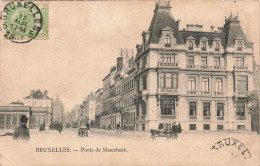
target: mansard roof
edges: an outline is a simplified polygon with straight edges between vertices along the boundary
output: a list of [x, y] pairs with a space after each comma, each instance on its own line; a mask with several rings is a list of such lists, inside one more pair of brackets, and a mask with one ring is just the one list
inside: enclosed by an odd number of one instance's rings
[[168, 5], [164, 6], [160, 5], [157, 4], [154, 13], [149, 29], [151, 35], [150, 36], [149, 42], [152, 43], [158, 43], [159, 39], [161, 36], [161, 30], [165, 28], [169, 29], [169, 28], [173, 29], [174, 38], [176, 38], [177, 45], [178, 44], [184, 44], [182, 37], [178, 29], [178, 27], [175, 20], [172, 15], [171, 11], [171, 7]]
[[234, 17], [233, 18], [231, 14], [231, 16], [225, 20], [226, 22], [224, 26], [224, 29], [226, 41], [225, 45], [228, 47], [230, 47], [235, 44], [234, 43], [235, 39], [239, 38], [243, 40], [244, 40], [244, 45], [248, 47], [251, 47], [244, 33], [240, 24], [240, 21], [238, 20], [238, 16]]
[[30, 95], [24, 98], [25, 99], [50, 99], [47, 95], [47, 94], [42, 93], [40, 90], [40, 89], [36, 91], [33, 90]]
[[[199, 45], [201, 39], [206, 39], [208, 40], [208, 44], [212, 46], [213, 40], [218, 39], [222, 40], [221, 41], [222, 46], [224, 46], [225, 42], [225, 37], [224, 33], [210, 32], [194, 31], [181, 31], [182, 38], [186, 40], [188, 39], [192, 38], [191, 37], [195, 39], [195, 44], [198, 45]], [[184, 41], [186, 42], [188, 41]]]

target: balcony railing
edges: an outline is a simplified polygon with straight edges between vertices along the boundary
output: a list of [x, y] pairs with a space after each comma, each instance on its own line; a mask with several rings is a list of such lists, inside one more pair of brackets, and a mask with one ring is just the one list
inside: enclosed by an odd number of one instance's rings
[[218, 115], [217, 120], [224, 120], [224, 116], [219, 116]]
[[197, 91], [195, 90], [191, 90], [187, 91], [187, 94], [197, 94]]
[[201, 94], [208, 95], [210, 94], [210, 91], [201, 91]]
[[178, 93], [178, 89], [165, 89], [161, 88], [160, 87], [159, 92], [164, 93]]
[[239, 70], [248, 70], [248, 66], [234, 66], [234, 69]]
[[197, 119], [197, 116], [191, 115], [190, 114], [189, 119]]
[[238, 95], [243, 95], [244, 96], [248, 95], [248, 92], [237, 92]]
[[195, 69], [208, 70], [224, 70], [227, 68], [224, 66], [212, 66], [198, 65], [187, 65], [187, 68], [191, 69]]
[[163, 119], [176, 119], [176, 116], [174, 115], [160, 115], [160, 118]]
[[146, 118], [145, 119], [146, 115], [140, 115], [142, 116], [138, 116], [137, 115], [136, 120], [145, 120]]
[[158, 65], [160, 67], [172, 67], [177, 68], [178, 67], [178, 63], [173, 63], [163, 62], [159, 62]]
[[246, 120], [246, 117], [237, 117], [237, 120]]
[[224, 92], [222, 91], [215, 91], [215, 95], [224, 95]]
[[210, 120], [211, 117], [209, 116], [204, 116], [203, 119], [206, 120]]

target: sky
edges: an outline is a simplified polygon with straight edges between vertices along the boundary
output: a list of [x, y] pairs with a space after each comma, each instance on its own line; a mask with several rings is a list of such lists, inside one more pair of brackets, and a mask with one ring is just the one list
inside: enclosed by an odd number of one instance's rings
[[[48, 96], [55, 99], [58, 94], [64, 105], [66, 112], [71, 110], [76, 104], [81, 104], [82, 100], [91, 92], [95, 92], [99, 88], [103, 88], [102, 79], [109, 73], [110, 67], [116, 65], [116, 59], [119, 55], [121, 48], [135, 49], [136, 44], [141, 44], [141, 35], [143, 31], [148, 29], [152, 18], [155, 5], [154, 1], [80, 1], [74, 2], [70, 1], [54, 2], [49, 1], [49, 23], [48, 27], [49, 35], [49, 40], [33, 40], [26, 44], [21, 44], [13, 43], [7, 40], [3, 40], [3, 35], [1, 32], [0, 51], [0, 105], [6, 105], [10, 102], [20, 100], [29, 95], [32, 89], [48, 90]], [[235, 15], [238, 13], [243, 31], [249, 35], [249, 40], [255, 43], [255, 57], [259, 60], [259, 1], [222, 1], [176, 0], [172, 0], [171, 3], [173, 16], [176, 20], [181, 19], [181, 28], [185, 28], [186, 24], [202, 24], [204, 31], [210, 31], [210, 26], [220, 27], [224, 25], [225, 16], [229, 17], [230, 11]]]

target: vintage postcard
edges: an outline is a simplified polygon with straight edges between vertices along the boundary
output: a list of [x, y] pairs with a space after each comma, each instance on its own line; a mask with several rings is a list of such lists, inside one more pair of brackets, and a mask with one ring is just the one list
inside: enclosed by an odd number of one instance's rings
[[260, 56], [259, 52], [260, 40], [260, 4], [258, 0], [123, 0], [92, 1], [86, 0], [21, 0], [1, 0], [0, 7], [0, 166], [79, 166], [83, 165], [96, 166], [102, 165], [117, 166], [260, 166], [260, 116], [259, 109], [260, 95], [259, 90]]

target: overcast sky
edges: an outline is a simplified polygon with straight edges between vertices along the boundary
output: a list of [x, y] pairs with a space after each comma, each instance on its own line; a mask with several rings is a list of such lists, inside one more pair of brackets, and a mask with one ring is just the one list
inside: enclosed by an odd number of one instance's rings
[[[49, 40], [34, 40], [26, 44], [16, 44], [3, 39], [3, 35], [1, 34], [1, 57], [0, 61], [1, 67], [0, 74], [1, 78], [0, 91], [0, 105], [5, 105], [13, 101], [20, 100], [29, 95], [32, 89], [48, 90], [49, 97], [56, 98], [57, 93], [63, 102], [66, 111], [70, 111], [73, 106], [82, 102], [83, 98], [87, 96], [90, 92], [102, 87], [102, 80], [108, 73], [111, 66], [116, 64], [116, 58], [119, 54], [120, 48], [126, 48], [135, 49], [136, 44], [141, 43], [141, 33], [149, 28], [155, 6], [153, 1], [105, 2], [92, 2], [88, 1], [84, 2], [49, 2]], [[175, 0], [171, 1], [172, 11], [175, 20], [181, 19], [183, 29], [186, 24], [202, 24], [205, 31], [210, 31], [210, 26], [223, 26], [225, 15], [228, 16], [231, 10], [234, 16], [238, 12], [240, 21], [244, 32], [249, 34], [250, 40], [255, 43], [256, 58], [259, 56], [259, 1], [244, 1], [240, 2], [228, 1], [186, 1], [185, 0], [179, 1]]]

